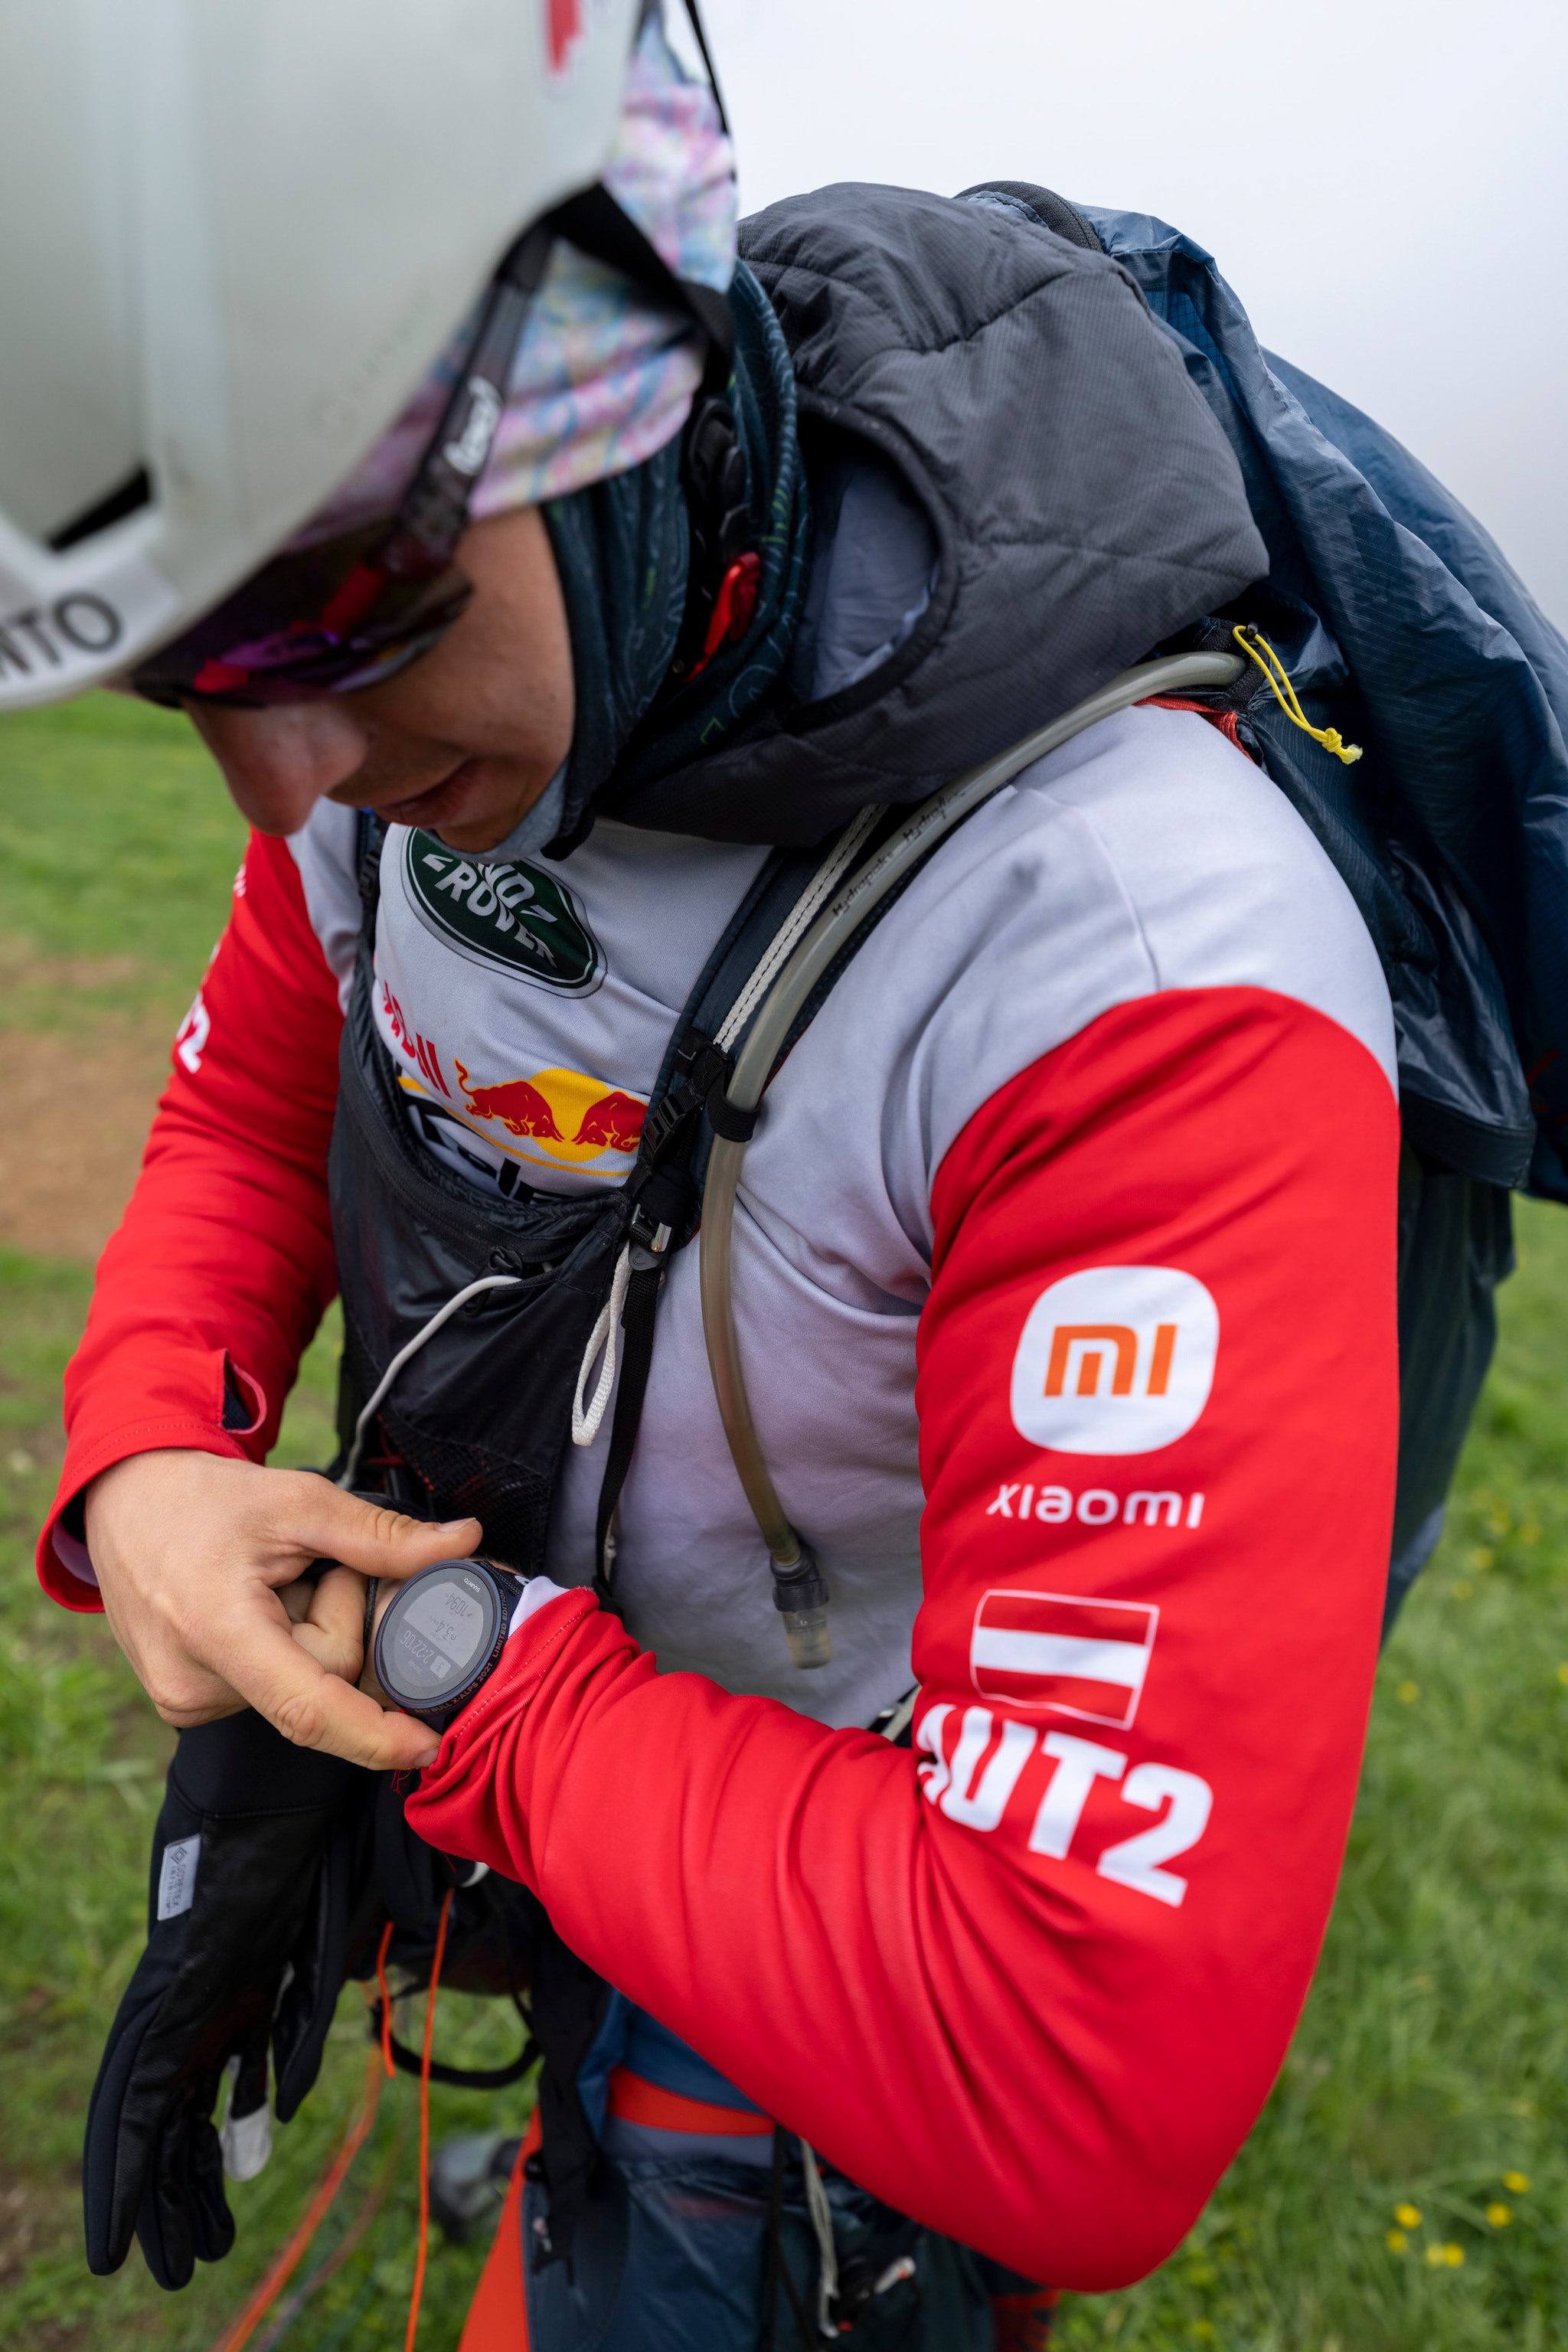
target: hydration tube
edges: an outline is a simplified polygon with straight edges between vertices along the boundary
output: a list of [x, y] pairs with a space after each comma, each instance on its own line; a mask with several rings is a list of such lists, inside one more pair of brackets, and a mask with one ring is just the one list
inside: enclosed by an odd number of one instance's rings
[[[737, 1113], [754, 1113], [794, 1023], [823, 977], [881, 900], [965, 817], [1029, 766], [1105, 717], [1158, 695], [1233, 685], [1246, 666], [1240, 657], [1220, 652], [1159, 657], [1125, 671], [1048, 725], [944, 786], [918, 807], [822, 909], [773, 983], [736, 1063], [725, 1100]], [[811, 1549], [793, 1526], [775, 1488], [758, 1438], [739, 1353], [732, 1296], [733, 1211], [746, 1142], [715, 1136], [706, 1177], [700, 1238], [700, 1286], [704, 1332], [718, 1408], [738, 1475], [773, 1564], [773, 1591], [795, 1665], [805, 1670], [827, 1664], [831, 1657], [827, 1587]]]

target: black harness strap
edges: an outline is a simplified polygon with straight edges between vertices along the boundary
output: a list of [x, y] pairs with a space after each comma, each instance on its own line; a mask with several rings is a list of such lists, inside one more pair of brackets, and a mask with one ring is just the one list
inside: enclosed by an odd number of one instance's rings
[[[735, 1110], [725, 1093], [749, 1020], [726, 1051], [713, 1042], [823, 867], [831, 848], [775, 852], [766, 862], [691, 992], [654, 1089], [636, 1164], [625, 1186], [633, 1206], [628, 1234], [633, 1269], [622, 1318], [625, 1342], [609, 1446], [596, 1514], [594, 1584], [601, 1603], [612, 1605], [615, 1513], [636, 1445], [653, 1352], [658, 1302], [666, 1263], [697, 1232], [703, 1179], [714, 1135], [748, 1141], [760, 1114]], [[912, 877], [871, 910], [869, 916], [826, 971], [791, 1027], [780, 1063], [811, 1023], [837, 981]], [[870, 856], [899, 816], [893, 812], [869, 831], [845, 874]]]
[[[523, 2078], [541, 2055], [539, 2043], [530, 2034], [516, 2059], [496, 2068], [466, 2068], [431, 2058], [428, 2066], [428, 2080], [446, 2085], [478, 2092], [502, 2089]], [[418, 2079], [426, 2070], [423, 2054], [401, 2042], [395, 2034], [387, 2034], [385, 2044], [397, 2069]], [[373, 2042], [382, 2040], [383, 2009], [380, 2000], [373, 2003], [368, 2016]]]
[[602, 1604], [610, 1604], [615, 1549], [610, 1539], [615, 1513], [635, 1447], [652, 1359], [658, 1297], [664, 1268], [658, 1259], [638, 1266], [636, 1257], [622, 1318], [625, 1344], [609, 1447], [597, 1507], [595, 1555], [595, 1587]]
[[816, 2327], [809, 2320], [784, 2253], [783, 2241], [785, 2168], [787, 2158], [787, 2137], [782, 2126], [774, 2125], [768, 2215], [767, 2251], [763, 2286], [763, 2326], [759, 2352], [775, 2352], [779, 2288], [782, 2284], [795, 2321], [797, 2345], [805, 2352], [811, 2352], [822, 2342]]
[[698, 1225], [700, 1189], [713, 1135], [735, 1125], [723, 1098], [734, 1060], [711, 1041], [820, 867], [824, 852], [776, 851], [767, 860], [700, 974], [676, 1026], [651, 1097], [635, 1165], [626, 1182], [633, 1268], [622, 1319], [625, 1342], [608, 1450], [596, 1513], [593, 1583], [602, 1604], [612, 1604], [614, 1516], [635, 1449], [653, 1354], [658, 1301], [667, 1261], [692, 1237]]

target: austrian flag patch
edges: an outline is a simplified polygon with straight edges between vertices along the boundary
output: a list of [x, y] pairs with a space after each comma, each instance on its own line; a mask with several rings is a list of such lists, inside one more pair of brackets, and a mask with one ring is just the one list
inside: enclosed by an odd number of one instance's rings
[[1156, 1606], [1080, 1599], [1019, 1590], [994, 1589], [984, 1593], [976, 1610], [971, 1644], [971, 1676], [979, 1696], [1015, 1709], [1040, 1709], [1124, 1729], [1133, 1723], [1160, 1615]]

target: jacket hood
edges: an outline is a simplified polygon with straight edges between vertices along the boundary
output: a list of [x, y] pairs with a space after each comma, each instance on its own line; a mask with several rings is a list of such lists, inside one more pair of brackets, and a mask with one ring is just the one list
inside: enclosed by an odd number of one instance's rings
[[800, 703], [783, 683], [721, 746], [659, 768], [640, 758], [623, 786], [613, 777], [600, 806], [627, 822], [720, 839], [811, 844], [871, 803], [911, 803], [1061, 713], [1169, 635], [1233, 598], [1268, 570], [1237, 462], [1222, 432], [1125, 268], [1011, 210], [892, 188], [845, 184], [782, 203], [742, 224], [741, 253], [771, 300], [790, 352], [807, 463], [868, 445], [898, 470], [928, 520], [938, 558], [930, 604], [909, 640], [872, 675], [822, 700]]

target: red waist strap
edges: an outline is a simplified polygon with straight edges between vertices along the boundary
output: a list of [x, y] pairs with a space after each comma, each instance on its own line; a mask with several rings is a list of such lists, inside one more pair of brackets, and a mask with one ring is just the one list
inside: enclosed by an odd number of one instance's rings
[[772, 2120], [752, 2110], [740, 2110], [694, 2100], [656, 2085], [622, 2066], [610, 2074], [607, 2112], [614, 2116], [634, 2124], [679, 2132], [734, 2137], [762, 2137], [771, 2135], [774, 2127]]

